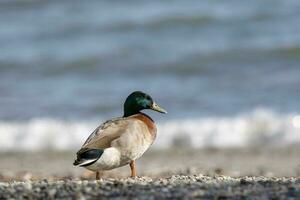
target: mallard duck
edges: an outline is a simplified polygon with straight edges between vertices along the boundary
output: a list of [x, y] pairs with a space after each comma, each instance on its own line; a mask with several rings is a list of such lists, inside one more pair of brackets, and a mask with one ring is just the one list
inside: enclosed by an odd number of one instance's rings
[[81, 148], [77, 153], [77, 159], [72, 163], [76, 166], [84, 167], [89, 170], [96, 172], [96, 179], [99, 179], [99, 171], [105, 170], [109, 170], [130, 164], [131, 177], [136, 177], [136, 165], [135, 161], [142, 156], [155, 140], [157, 130], [154, 121], [147, 115], [140, 110], [149, 109], [162, 113], [167, 113], [166, 111], [155, 103], [150, 95], [139, 91], [135, 91], [128, 96], [124, 104], [124, 113], [123, 117], [115, 118], [107, 121], [96, 128], [87, 139]]

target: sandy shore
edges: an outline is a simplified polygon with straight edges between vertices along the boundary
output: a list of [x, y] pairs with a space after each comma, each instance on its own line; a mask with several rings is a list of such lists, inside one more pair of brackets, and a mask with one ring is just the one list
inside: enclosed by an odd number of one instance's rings
[[[151, 151], [146, 153], [142, 158], [137, 161], [138, 168], [138, 175], [156, 178], [165, 177], [178, 174], [187, 175], [195, 174], [216, 175], [214, 174], [236, 177], [243, 176], [292, 177], [296, 177], [300, 175], [300, 161], [299, 157], [300, 153], [300, 148], [288, 148], [284, 149], [226, 149], [220, 150], [216, 149], [194, 150], [177, 150]], [[53, 180], [69, 178], [76, 179], [94, 179], [94, 175], [82, 168], [74, 167], [72, 164], [75, 156], [73, 152], [42, 152], [38, 153], [0, 153], [0, 181], [27, 180], [39, 180], [44, 179]], [[129, 176], [130, 173], [128, 165], [124, 167], [106, 172], [103, 175], [104, 178], [124, 178]]]
[[84, 169], [72, 166], [74, 152], [7, 153], [0, 153], [0, 199], [18, 198], [23, 199], [51, 199], [55, 198], [64, 199], [79, 199], [112, 198], [121, 199], [137, 197], [139, 199], [180, 199], [184, 198], [221, 199], [244, 199], [248, 197], [262, 199], [296, 199], [300, 198], [300, 179], [296, 177], [300, 176], [300, 163], [299, 156], [300, 150], [296, 148], [286, 148], [284, 149], [231, 149], [179, 150], [150, 151], [137, 162], [139, 178], [134, 179], [128, 178], [130, 172], [128, 166], [106, 172], [102, 176], [102, 180], [95, 181], [94, 173], [90, 173]]

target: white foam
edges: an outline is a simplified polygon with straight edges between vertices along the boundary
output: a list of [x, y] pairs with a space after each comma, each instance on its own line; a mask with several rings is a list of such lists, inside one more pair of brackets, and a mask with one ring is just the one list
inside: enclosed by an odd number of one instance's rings
[[275, 145], [277, 146], [292, 145], [300, 142], [300, 127], [295, 126], [295, 114], [288, 114], [282, 115], [268, 110], [258, 109], [250, 113], [238, 115], [234, 117], [206, 118], [192, 120], [174, 121], [165, 123], [160, 126], [160, 132], [158, 139], [157, 146], [169, 147], [173, 145], [178, 145], [178, 143], [172, 144], [174, 142], [173, 137], [179, 137], [183, 140], [187, 137], [187, 142], [183, 142], [184, 145], [189, 142], [192, 147], [236, 147], [259, 146], [271, 146]]
[[[153, 148], [167, 148], [175, 146], [179, 148], [194, 147], [198, 148], [209, 147], [218, 147], [222, 148], [227, 147], [267, 146], [282, 146], [300, 143], [300, 128], [298, 125], [298, 120], [299, 114], [281, 114], [268, 110], [258, 109], [251, 112], [230, 117], [218, 117], [178, 120], [172, 120], [162, 123], [158, 123], [158, 134]], [[0, 151], [47, 150], [45, 149], [61, 150], [78, 149], [89, 135], [97, 126], [99, 122], [94, 121], [90, 122], [82, 121], [68, 121], [44, 118], [40, 119], [34, 119], [24, 122], [0, 122]]]

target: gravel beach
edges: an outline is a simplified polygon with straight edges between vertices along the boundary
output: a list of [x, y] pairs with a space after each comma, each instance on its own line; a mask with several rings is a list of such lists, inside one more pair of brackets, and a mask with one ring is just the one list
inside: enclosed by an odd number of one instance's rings
[[300, 199], [300, 179], [296, 178], [277, 178], [255, 177], [232, 178], [227, 176], [214, 176], [194, 175], [186, 176], [174, 175], [168, 178], [160, 178], [154, 179], [146, 177], [121, 179], [106, 179], [98, 181], [74, 181], [70, 180], [62, 181], [47, 181], [47, 180], [35, 182], [25, 181], [27, 182], [0, 183], [0, 199], [101, 199], [192, 199], [196, 198], [201, 199]]
[[285, 148], [283, 149], [225, 149], [171, 150], [151, 151], [146, 153], [138, 162], [138, 178], [133, 179], [128, 177], [130, 173], [128, 166], [103, 173], [101, 181], [95, 181], [95, 174], [89, 172], [82, 168], [71, 166], [74, 158], [74, 152], [64, 152], [0, 153], [0, 199], [100, 199], [147, 199], [190, 199], [194, 198], [205, 199], [300, 199], [299, 156], [299, 148]]

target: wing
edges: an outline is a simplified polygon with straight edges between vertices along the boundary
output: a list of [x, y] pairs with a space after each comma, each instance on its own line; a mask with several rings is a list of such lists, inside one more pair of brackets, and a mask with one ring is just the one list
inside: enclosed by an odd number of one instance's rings
[[111, 126], [113, 126], [114, 122], [120, 119], [118, 118], [114, 119], [113, 119], [105, 122], [97, 127], [90, 135], [84, 143], [83, 146], [84, 146], [90, 142], [91, 141], [95, 139], [102, 133]]
[[91, 148], [104, 149], [110, 147], [112, 141], [118, 138], [125, 132], [127, 128], [130, 124], [129, 120], [122, 118], [115, 118], [117, 119], [110, 120], [102, 124], [93, 131], [93, 132], [88, 138], [83, 145], [82, 148]]
[[105, 149], [111, 146], [112, 141], [113, 141], [119, 138], [122, 134], [126, 132], [126, 128], [129, 126], [130, 122], [127, 120], [123, 118], [118, 118], [111, 120], [104, 123], [95, 129], [85, 142], [82, 147], [77, 153], [77, 158], [74, 163], [74, 165], [85, 166], [91, 165], [92, 164], [98, 160], [101, 156], [104, 150]]

